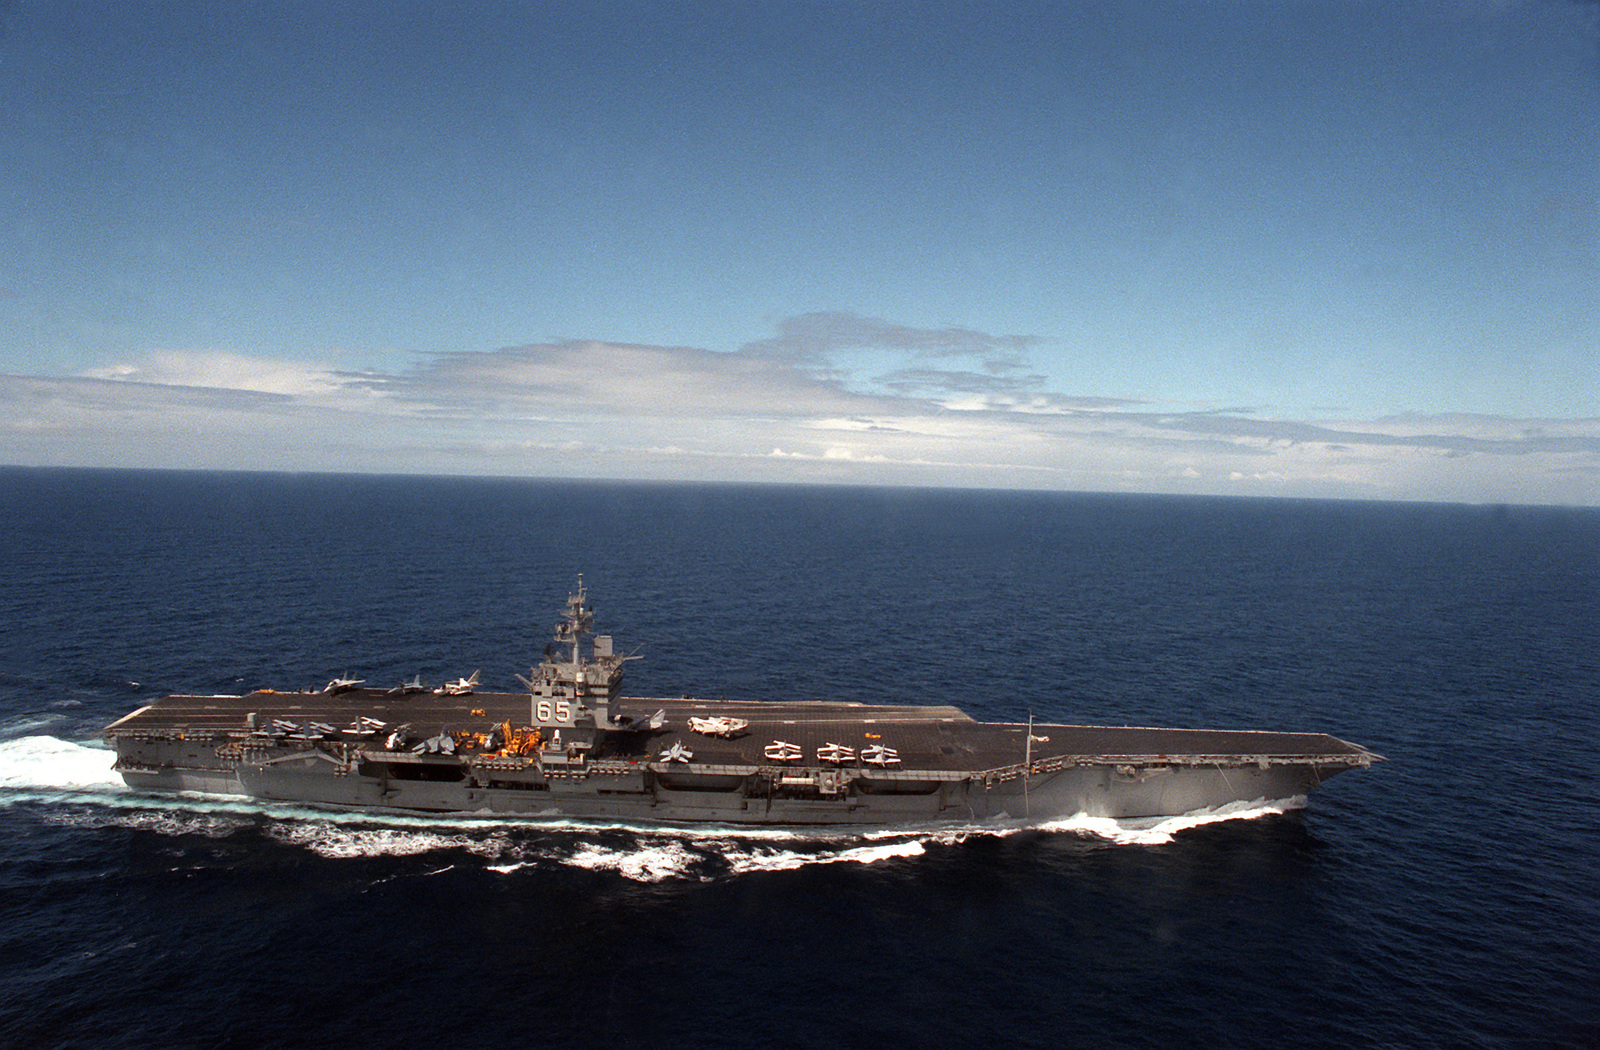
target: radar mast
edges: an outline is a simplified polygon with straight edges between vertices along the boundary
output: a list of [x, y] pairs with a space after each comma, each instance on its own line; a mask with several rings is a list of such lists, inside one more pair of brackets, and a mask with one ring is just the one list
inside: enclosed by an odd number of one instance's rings
[[583, 576], [579, 574], [576, 589], [568, 597], [562, 619], [555, 625], [553, 642], [546, 648], [544, 661], [530, 670], [529, 677], [516, 676], [530, 691], [530, 725], [559, 733], [564, 730], [563, 744], [585, 749], [598, 744], [598, 736], [613, 725], [611, 706], [618, 697], [626, 657], [615, 654], [610, 635], [594, 635], [585, 655], [583, 640], [593, 634], [594, 610], [588, 603]]

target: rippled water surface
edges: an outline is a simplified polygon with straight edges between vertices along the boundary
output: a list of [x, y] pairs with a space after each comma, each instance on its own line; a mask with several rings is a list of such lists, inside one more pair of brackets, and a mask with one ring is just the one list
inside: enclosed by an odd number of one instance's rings
[[[0, 1046], [773, 1046], [1600, 1047], [1600, 778], [1591, 754], [1600, 737], [1600, 512], [1573, 510], [1072, 495], [629, 485], [443, 479], [0, 470], [0, 506]], [[386, 817], [133, 793], [111, 776], [99, 729], [157, 695], [313, 684], [350, 671], [377, 683], [483, 672], [486, 688], [514, 689], [580, 570], [606, 629], [639, 654], [626, 687], [634, 694], [955, 702], [980, 718], [1334, 732], [1390, 759], [1323, 785], [1302, 809], [1270, 808], [1167, 821], [948, 826], [860, 834]]]

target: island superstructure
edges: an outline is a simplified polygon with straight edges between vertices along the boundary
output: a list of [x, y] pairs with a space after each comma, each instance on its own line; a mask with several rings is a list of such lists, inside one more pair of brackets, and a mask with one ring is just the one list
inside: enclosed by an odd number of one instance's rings
[[117, 753], [115, 768], [133, 789], [185, 791], [360, 809], [730, 824], [875, 826], [1014, 818], [1173, 816], [1240, 802], [1298, 800], [1333, 775], [1381, 760], [1365, 748], [1325, 734], [978, 722], [953, 706], [876, 705], [842, 701], [752, 701], [623, 697], [625, 662], [608, 635], [594, 635], [594, 614], [580, 576], [542, 661], [523, 677], [524, 693], [478, 692], [477, 674], [429, 691], [417, 679], [391, 690], [363, 688], [353, 678], [336, 679], [320, 692], [259, 690], [244, 695], [166, 696], [118, 720], [103, 732]]

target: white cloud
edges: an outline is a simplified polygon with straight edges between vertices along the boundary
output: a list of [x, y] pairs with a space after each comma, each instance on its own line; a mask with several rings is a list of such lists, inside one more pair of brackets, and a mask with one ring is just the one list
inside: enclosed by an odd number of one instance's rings
[[776, 339], [730, 354], [696, 348], [571, 341], [429, 357], [390, 374], [344, 372], [325, 364], [227, 352], [169, 351], [132, 358], [73, 377], [0, 376], [0, 459], [22, 462], [303, 469], [400, 470], [525, 474], [963, 485], [1582, 503], [1600, 503], [1600, 419], [1532, 420], [1476, 416], [1277, 418], [1247, 409], [1205, 411], [1144, 403], [1109, 392], [985, 390], [944, 401], [878, 388], [844, 359], [875, 331], [909, 361], [969, 352], [1016, 373], [1026, 340], [958, 330], [926, 332], [829, 314]]
[[449, 399], [453, 402], [532, 406], [558, 414], [590, 415], [607, 412], [670, 418], [711, 415], [733, 417], [778, 417], [871, 410], [879, 400], [847, 392], [838, 385], [787, 364], [744, 353], [719, 353], [695, 348], [645, 346], [594, 341], [571, 341], [435, 357], [396, 381], [393, 388], [398, 395]]
[[226, 351], [154, 351], [135, 361], [126, 361], [112, 366], [85, 370], [83, 377], [158, 385], [253, 391], [309, 398], [324, 396], [344, 389], [347, 382], [325, 365], [245, 355]]

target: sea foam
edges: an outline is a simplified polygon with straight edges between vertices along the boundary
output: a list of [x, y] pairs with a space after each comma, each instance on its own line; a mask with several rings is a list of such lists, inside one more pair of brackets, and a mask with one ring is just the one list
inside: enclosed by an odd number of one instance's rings
[[122, 780], [111, 770], [115, 755], [106, 748], [65, 741], [53, 737], [34, 735], [0, 741], [0, 790], [6, 792], [81, 792], [121, 788]]

